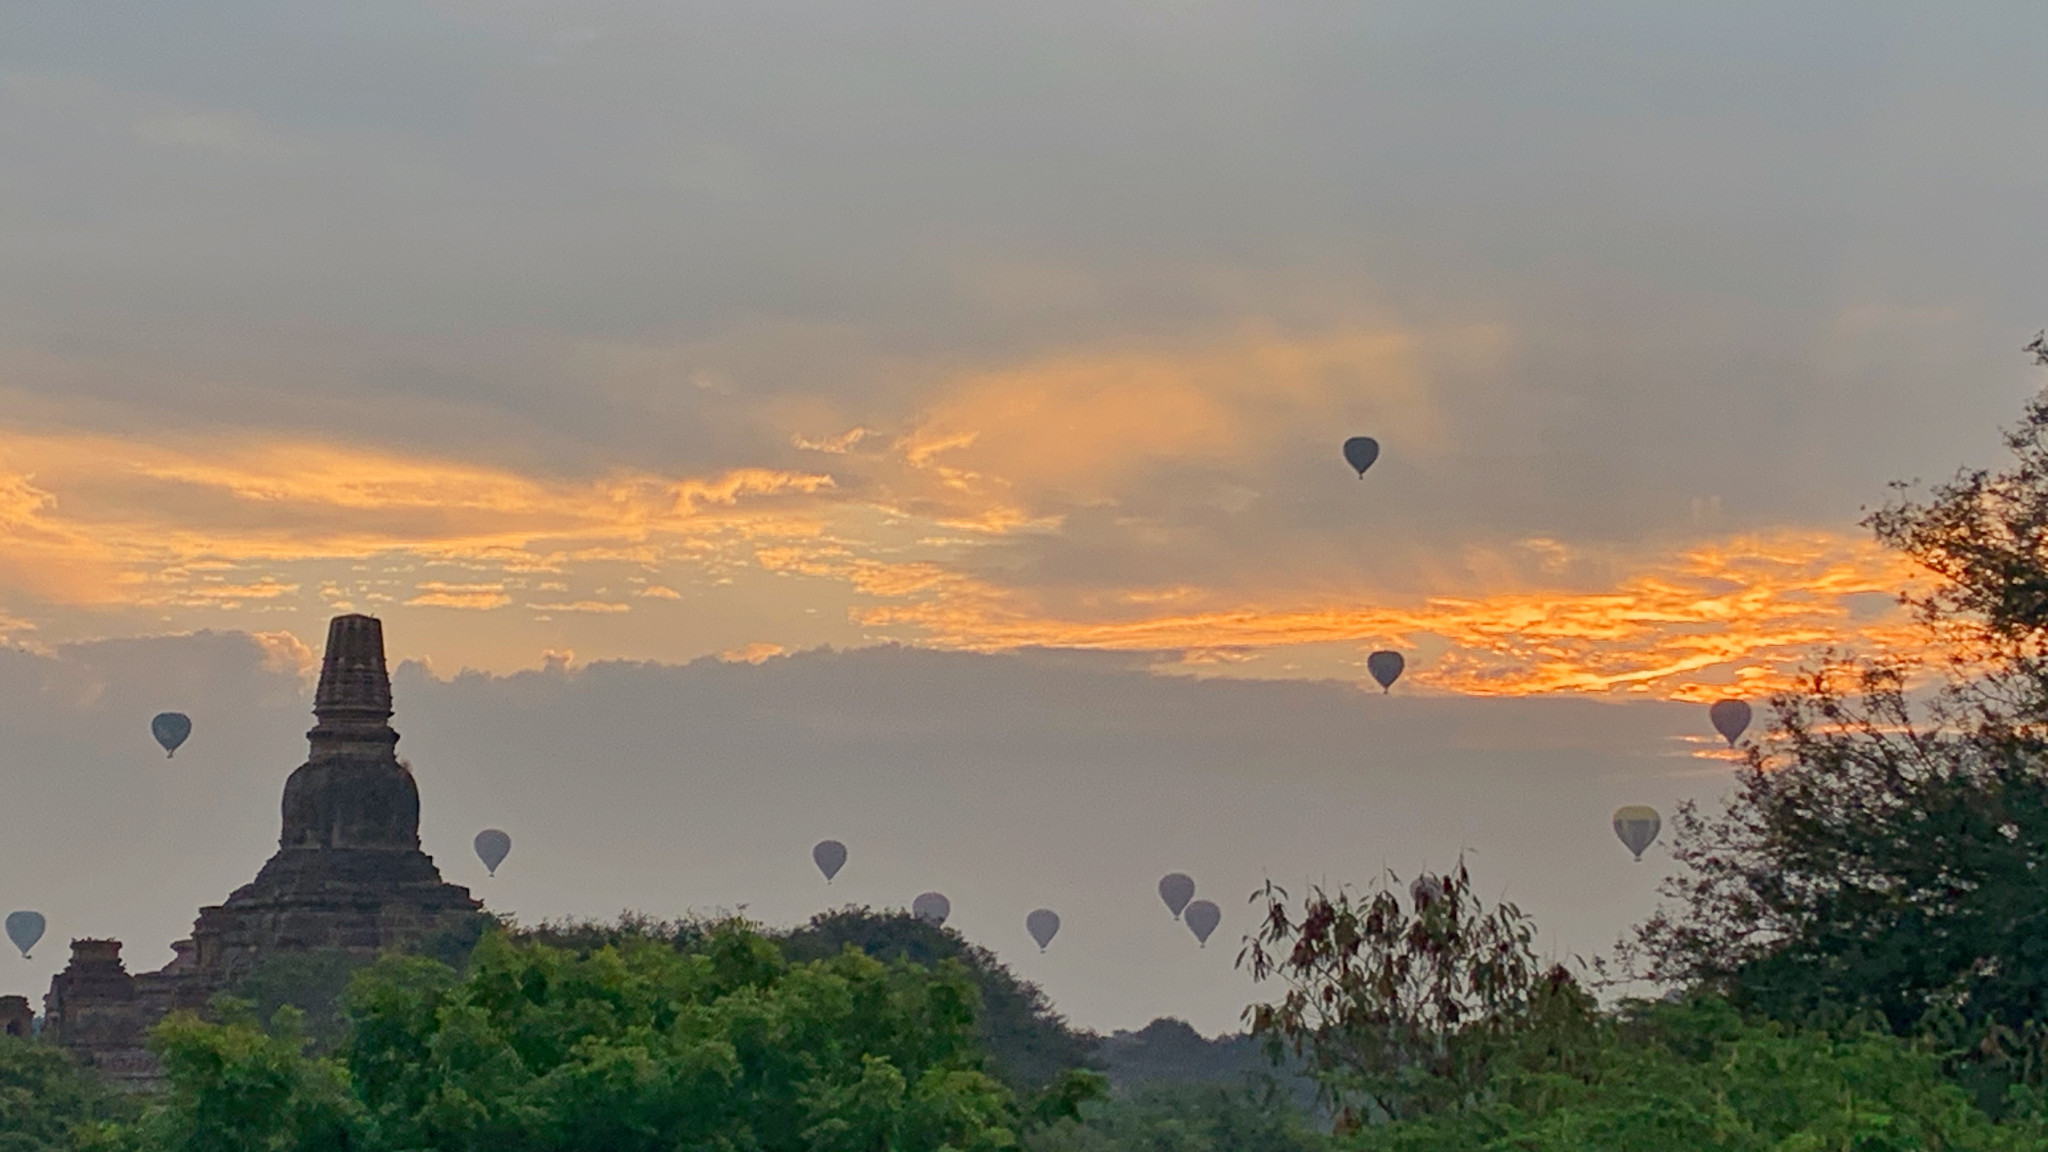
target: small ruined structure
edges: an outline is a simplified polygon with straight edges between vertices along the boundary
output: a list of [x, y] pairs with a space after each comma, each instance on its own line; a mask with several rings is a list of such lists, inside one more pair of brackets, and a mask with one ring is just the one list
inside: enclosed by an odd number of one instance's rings
[[26, 1037], [32, 1035], [34, 1030], [34, 1016], [28, 1000], [24, 995], [0, 996], [0, 1035]]
[[411, 772], [395, 755], [391, 692], [379, 619], [347, 614], [332, 619], [315, 701], [309, 758], [285, 782], [279, 848], [250, 883], [234, 891], [222, 904], [201, 908], [190, 939], [173, 945], [178, 957], [162, 971], [130, 976], [121, 962], [119, 940], [74, 940], [71, 964], [54, 978], [45, 1005], [45, 1035], [75, 1051], [115, 1081], [146, 1082], [158, 1074], [142, 1043], [148, 1027], [176, 1008], [200, 1008], [267, 957], [284, 953], [337, 950], [367, 959], [462, 924], [482, 909], [467, 889], [446, 883], [418, 843], [419, 793]]
[[169, 972], [130, 976], [120, 957], [121, 941], [108, 939], [72, 940], [72, 956], [67, 968], [54, 977], [45, 1001], [44, 1039], [64, 1045], [105, 1079], [123, 1087], [144, 1087], [154, 1082], [160, 1071], [143, 1044], [145, 1030], [169, 1010], [168, 998], [174, 978]]

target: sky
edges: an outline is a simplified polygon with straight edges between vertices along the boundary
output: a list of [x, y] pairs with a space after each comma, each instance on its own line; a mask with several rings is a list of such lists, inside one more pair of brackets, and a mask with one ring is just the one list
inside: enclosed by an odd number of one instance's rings
[[[1913, 574], [1856, 525], [1890, 483], [1996, 462], [1997, 430], [2043, 382], [2019, 348], [2048, 320], [2048, 93], [2037, 62], [2048, 13], [2034, 3], [1461, 6], [1110, 0], [1103, 3], [195, 3], [7, 6], [0, 14], [0, 633], [15, 693], [0, 705], [0, 774], [26, 819], [0, 840], [0, 905], [43, 907], [60, 933], [121, 935], [143, 967], [261, 861], [306, 720], [310, 668], [332, 613], [380, 615], [400, 676], [399, 726], [423, 784], [429, 845], [451, 874], [522, 917], [743, 906], [785, 922], [840, 898], [888, 904], [948, 884], [957, 917], [1092, 1027], [1134, 1027], [1163, 1012], [1227, 1028], [1250, 991], [1230, 969], [1243, 895], [1269, 875], [1359, 883], [1470, 852], [1481, 881], [1517, 891], [1563, 949], [1597, 950], [1650, 908], [1659, 855], [1635, 869], [1603, 835], [1611, 806], [1720, 793], [1702, 702], [1769, 691], [1825, 646], [1877, 652], [1919, 642], [1892, 598]], [[1167, 867], [1229, 892], [1222, 938], [1164, 978], [1138, 933]], [[194, 714], [194, 743], [171, 764], [151, 760], [146, 717], [166, 707]], [[486, 887], [465, 846], [479, 821], [514, 832], [514, 862]], [[1039, 902], [1069, 909], [1069, 929], [1042, 958], [1021, 939], [1021, 915]], [[818, 891], [806, 846], [835, 833], [854, 849], [846, 876]], [[1393, 696], [1366, 691], [1364, 655], [1386, 647], [1409, 657]], [[1384, 449], [1363, 479], [1337, 453], [1356, 434]], [[0, 984], [39, 994], [57, 947]]]

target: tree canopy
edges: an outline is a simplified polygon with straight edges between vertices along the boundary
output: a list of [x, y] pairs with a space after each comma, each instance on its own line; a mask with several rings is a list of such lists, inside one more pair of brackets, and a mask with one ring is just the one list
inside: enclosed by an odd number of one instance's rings
[[[1667, 903], [1634, 940], [1648, 976], [1715, 990], [1788, 1020], [1873, 1012], [1900, 1034], [1932, 1029], [1966, 1039], [2011, 1074], [2039, 1083], [2048, 1003], [2048, 396], [2042, 396], [2004, 439], [2012, 459], [2000, 470], [1968, 470], [1920, 497], [1905, 489], [1865, 521], [1879, 538], [1922, 565], [1930, 582], [1903, 595], [1927, 630], [1922, 654], [1824, 658], [1796, 688], [1773, 696], [1774, 725], [1751, 749], [1725, 810], [1710, 814], [1688, 806], [1677, 815], [1674, 854], [1682, 869], [1666, 886]], [[2048, 367], [2048, 344], [2037, 338], [2029, 351]]]
[[1009, 1090], [982, 1070], [973, 1031], [976, 990], [961, 966], [884, 963], [851, 950], [804, 963], [787, 961], [776, 944], [742, 923], [716, 926], [697, 950], [682, 952], [652, 940], [631, 940], [584, 954], [492, 933], [481, 939], [464, 974], [426, 957], [390, 957], [358, 974], [346, 997], [348, 1036], [332, 1057], [309, 1055], [288, 1007], [271, 1035], [246, 1018], [209, 1023], [177, 1015], [155, 1033], [173, 1087], [139, 1127], [142, 1148], [189, 1152], [253, 1149], [434, 1149], [449, 1152], [671, 1152], [678, 1149], [803, 1149], [809, 1152], [993, 1152], [1015, 1145], [1016, 1108]]

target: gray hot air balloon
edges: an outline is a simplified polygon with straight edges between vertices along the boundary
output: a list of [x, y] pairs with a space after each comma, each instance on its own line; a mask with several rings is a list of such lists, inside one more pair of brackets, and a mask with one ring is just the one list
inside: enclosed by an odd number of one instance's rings
[[1167, 875], [1161, 879], [1158, 885], [1159, 894], [1177, 920], [1181, 919], [1183, 911], [1193, 898], [1196, 888], [1194, 880], [1185, 874], [1175, 872]]
[[1027, 930], [1043, 952], [1058, 932], [1060, 925], [1060, 919], [1057, 914], [1048, 909], [1041, 908], [1031, 912], [1026, 919]]
[[1645, 806], [1625, 806], [1615, 811], [1612, 822], [1615, 833], [1639, 862], [1643, 853], [1657, 838], [1661, 828], [1661, 819], [1655, 809]]
[[1404, 657], [1398, 652], [1382, 650], [1370, 653], [1367, 659], [1367, 667], [1374, 680], [1383, 688], [1383, 692], [1390, 692], [1391, 686], [1401, 675], [1405, 667]]
[[1188, 904], [1185, 911], [1185, 922], [1196, 937], [1202, 947], [1206, 948], [1206, 941], [1221, 922], [1221, 909], [1211, 901], [1199, 900]]
[[1346, 440], [1343, 446], [1343, 454], [1345, 459], [1358, 473], [1361, 478], [1377, 459], [1380, 451], [1379, 443], [1371, 437], [1357, 436]]
[[1750, 723], [1753, 715], [1751, 706], [1741, 699], [1724, 699], [1713, 704], [1710, 709], [1710, 718], [1713, 725], [1732, 747]]
[[473, 844], [477, 856], [485, 864], [490, 875], [495, 875], [495, 871], [508, 855], [512, 844], [510, 836], [504, 831], [496, 829], [486, 829], [476, 834]]
[[829, 884], [843, 867], [848, 857], [847, 849], [842, 843], [835, 840], [826, 840], [818, 843], [813, 850], [814, 861], [827, 880]]
[[10, 913], [5, 920], [5, 931], [11, 942], [18, 948], [25, 959], [29, 957], [30, 950], [41, 940], [46, 928], [46, 921], [42, 914], [34, 911], [22, 910]]
[[913, 901], [911, 907], [912, 914], [919, 919], [935, 926], [942, 926], [950, 915], [950, 902], [943, 894], [936, 892], [926, 892], [916, 897]]
[[192, 723], [189, 717], [180, 712], [165, 712], [157, 715], [152, 719], [150, 726], [153, 737], [165, 750], [169, 759], [188, 738], [192, 729]]
[[1418, 912], [1442, 898], [1444, 894], [1444, 885], [1438, 877], [1422, 874], [1411, 885], [1411, 897]]

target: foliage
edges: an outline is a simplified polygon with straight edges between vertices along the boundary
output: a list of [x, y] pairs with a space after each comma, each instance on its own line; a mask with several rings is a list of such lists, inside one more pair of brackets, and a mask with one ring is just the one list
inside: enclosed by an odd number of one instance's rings
[[1540, 1042], [1564, 1051], [1592, 1020], [1593, 1003], [1566, 970], [1540, 964], [1532, 948], [1534, 928], [1513, 904], [1485, 907], [1473, 896], [1463, 863], [1451, 874], [1417, 877], [1408, 904], [1384, 882], [1365, 894], [1310, 889], [1297, 920], [1282, 889], [1266, 885], [1266, 918], [1238, 958], [1256, 980], [1279, 979], [1287, 989], [1279, 1002], [1254, 1004], [1247, 1012], [1254, 1033], [1265, 1040], [1276, 1061], [1289, 1054], [1302, 1060], [1344, 1129], [1382, 1119], [1405, 1119], [1465, 1106], [1486, 1089], [1491, 1062], [1504, 1046]]
[[213, 1024], [188, 1013], [174, 1014], [152, 1031], [152, 1046], [162, 1061], [170, 1087], [166, 1098], [146, 1114], [128, 1146], [152, 1152], [329, 1152], [358, 1147], [364, 1112], [349, 1093], [346, 1071], [332, 1060], [309, 1056], [299, 1011], [289, 1006], [280, 1009], [267, 1033], [247, 1005], [225, 1000], [217, 1003], [225, 1018]]
[[1495, 1089], [1465, 1109], [1361, 1130], [1345, 1143], [1359, 1152], [1724, 1152], [1899, 1152], [1944, 1149], [1959, 1152], [2001, 1152], [2043, 1147], [2048, 1131], [2037, 1119], [2017, 1118], [1996, 1125], [1939, 1072], [1938, 1059], [1880, 1031], [1845, 1029], [1835, 1033], [1746, 1021], [1723, 999], [1697, 998], [1686, 1003], [1634, 1004], [1620, 1016], [1602, 1019], [1591, 1061], [1566, 1074], [1540, 1061], [1504, 1060], [1494, 1068]]
[[248, 1015], [215, 1023], [175, 1016], [154, 1032], [172, 1090], [131, 1135], [135, 1152], [434, 1149], [438, 1152], [626, 1152], [681, 1149], [750, 1149], [816, 1152], [989, 1152], [1014, 1147], [1018, 1115], [1009, 1091], [981, 1071], [973, 1037], [975, 987], [959, 965], [887, 964], [852, 951], [797, 964], [745, 923], [715, 926], [693, 952], [646, 938], [581, 953], [490, 933], [477, 946], [465, 973], [424, 957], [390, 956], [358, 974], [347, 995], [348, 1037], [331, 1058], [309, 1055], [290, 1007], [267, 1035]]
[[939, 927], [903, 912], [879, 913], [858, 906], [817, 915], [783, 939], [784, 951], [794, 960], [835, 954], [850, 946], [883, 960], [903, 960], [927, 966], [953, 961], [963, 966], [980, 991], [981, 1008], [976, 1030], [992, 1071], [1021, 1094], [1044, 1090], [1068, 1070], [1093, 1066], [1098, 1038], [1070, 1027], [1038, 986], [1018, 978], [989, 951], [968, 941], [955, 930]]
[[321, 949], [298, 952], [281, 952], [264, 957], [230, 987], [228, 995], [251, 1006], [257, 1020], [270, 1020], [284, 1007], [295, 1008], [300, 1015], [300, 1026], [316, 1047], [329, 1048], [340, 1041], [346, 1024], [340, 1001], [355, 972], [370, 961], [343, 949]]
[[[1836, 1019], [1859, 1010], [1879, 1014], [1897, 1034], [1937, 1027], [1965, 1046], [1977, 1044], [2017, 1077], [2041, 1084], [2037, 1021], [2048, 1019], [2048, 612], [2048, 394], [2006, 436], [2014, 460], [2003, 472], [1966, 471], [1922, 501], [1902, 496], [1867, 520], [1876, 535], [1938, 577], [1930, 589], [1908, 595], [1942, 659], [1933, 664], [1831, 657], [1773, 702], [1777, 723], [1751, 749], [1725, 813], [1709, 816], [1688, 805], [1676, 816], [1674, 854], [1683, 869], [1664, 889], [1671, 902], [1639, 930], [1634, 944], [1644, 973], [1658, 980], [1714, 988], [1787, 1019]], [[2048, 366], [2048, 344], [2038, 338], [2030, 350]]]
[[[884, 962], [903, 961], [929, 968], [951, 961], [963, 967], [980, 993], [976, 1032], [990, 1070], [1020, 1095], [1048, 1091], [1066, 1071], [1092, 1066], [1098, 1038], [1069, 1026], [1038, 987], [1017, 977], [988, 950], [968, 942], [960, 934], [901, 912], [878, 912], [855, 906], [819, 914], [802, 926], [774, 937], [791, 962], [815, 961], [838, 955], [850, 946]], [[615, 922], [576, 920], [549, 922], [513, 933], [515, 939], [537, 942], [583, 954], [633, 941], [653, 941], [685, 953], [702, 948], [719, 921], [696, 919], [662, 920], [627, 911]]]
[[612, 922], [582, 919], [568, 919], [544, 922], [535, 927], [522, 929], [508, 923], [500, 924], [516, 941], [537, 943], [587, 956], [606, 947], [620, 947], [634, 941], [654, 941], [681, 952], [695, 951], [703, 946], [721, 920], [691, 918], [664, 920], [628, 909]]
[[1078, 1116], [1033, 1132], [1024, 1143], [1029, 1152], [1311, 1152], [1328, 1147], [1328, 1141], [1305, 1127], [1297, 1111], [1277, 1095], [1224, 1085], [1162, 1082], [1147, 1085], [1123, 1097], [1092, 1102]]
[[847, 953], [799, 965], [785, 961], [773, 943], [740, 923], [715, 929], [700, 951], [685, 953], [645, 940], [583, 956], [491, 935], [480, 944], [466, 978], [421, 960], [389, 960], [366, 974], [349, 996], [354, 1030], [344, 1054], [361, 1098], [389, 1146], [447, 1149], [647, 1150], [722, 1146], [830, 1150], [1000, 1148], [1012, 1144], [1009, 1094], [980, 1072], [972, 1038], [974, 988], [955, 966], [931, 971]]
[[69, 1147], [75, 1132], [112, 1117], [118, 1103], [62, 1049], [27, 1038], [0, 1035], [0, 1152], [42, 1152]]

